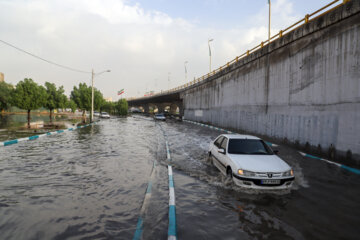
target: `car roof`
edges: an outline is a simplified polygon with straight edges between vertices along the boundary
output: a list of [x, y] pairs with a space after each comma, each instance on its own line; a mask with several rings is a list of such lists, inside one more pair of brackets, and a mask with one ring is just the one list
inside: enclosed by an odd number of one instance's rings
[[222, 134], [222, 136], [224, 136], [230, 139], [246, 139], [261, 140], [261, 139], [255, 136], [250, 135], [234, 134]]

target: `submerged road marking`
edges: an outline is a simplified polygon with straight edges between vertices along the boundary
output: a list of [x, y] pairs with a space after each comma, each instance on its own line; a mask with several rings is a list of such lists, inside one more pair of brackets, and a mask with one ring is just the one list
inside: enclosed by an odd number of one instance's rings
[[169, 164], [168, 166], [169, 186], [169, 216], [168, 235], [168, 240], [176, 240], [176, 216], [175, 197], [174, 183], [173, 176], [172, 168]]
[[[174, 181], [172, 167], [169, 163], [168, 165], [168, 169], [169, 193], [169, 211], [168, 215], [169, 219], [168, 230], [168, 240], [176, 240], [177, 238], [176, 217], [175, 194]], [[167, 137], [164, 130], [163, 130], [161, 125], [159, 125], [161, 130], [163, 133], [165, 139], [167, 155], [167, 159], [170, 163], [171, 161], [171, 156], [170, 151], [169, 144], [167, 140]]]
[[349, 167], [345, 165], [340, 164], [329, 160], [318, 157], [305, 153], [299, 151], [299, 152], [302, 156], [315, 159], [327, 162], [327, 163], [335, 165], [341, 168], [346, 169], [346, 170], [356, 174], [360, 175], [360, 169], [356, 169], [356, 168]]
[[150, 175], [150, 179], [148, 182], [148, 183], [144, 198], [141, 208], [140, 213], [137, 224], [133, 239], [134, 240], [140, 240], [142, 236], [143, 228], [143, 219], [145, 215], [145, 212], [150, 200], [151, 196], [152, 183], [152, 179], [154, 174], [154, 170], [156, 166], [156, 159], [153, 163], [153, 166]]
[[[0, 141], [0, 146], [6, 146], [19, 143], [19, 142], [35, 140], [42, 137], [51, 135], [58, 134], [62, 133], [66, 131], [73, 131], [73, 128], [69, 128], [64, 130], [59, 130], [52, 132], [48, 132], [43, 134], [30, 136], [30, 137], [21, 138], [7, 141], [1, 142]], [[96, 124], [96, 122], [93, 122], [93, 123], [81, 126], [77, 126], [77, 129], [89, 126], [93, 124]]]
[[[168, 169], [169, 187], [169, 216], [168, 235], [168, 240], [175, 240], [177, 239], [176, 234], [176, 215], [175, 198], [175, 194], [174, 183], [172, 167], [171, 165], [168, 165]], [[170, 152], [168, 141], [166, 139], [167, 159], [169, 161], [171, 161], [171, 157]]]

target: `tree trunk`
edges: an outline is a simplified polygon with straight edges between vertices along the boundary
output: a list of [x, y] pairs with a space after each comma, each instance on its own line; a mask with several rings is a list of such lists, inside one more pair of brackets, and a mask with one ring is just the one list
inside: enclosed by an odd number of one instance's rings
[[52, 115], [52, 111], [54, 110], [50, 109], [50, 116], [49, 114], [50, 119], [50, 123], [52, 123], [52, 119], [53, 119]]
[[30, 129], [30, 123], [31, 119], [30, 112], [32, 110], [27, 110], [27, 114], [28, 124], [28, 129]]
[[83, 110], [83, 123], [86, 123], [86, 112], [87, 111]]

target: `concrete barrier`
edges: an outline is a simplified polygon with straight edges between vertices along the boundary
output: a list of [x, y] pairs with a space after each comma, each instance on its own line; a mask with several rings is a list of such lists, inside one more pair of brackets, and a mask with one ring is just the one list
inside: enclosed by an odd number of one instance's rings
[[320, 149], [332, 157], [343, 157], [348, 156], [360, 162], [360, 11], [360, 1], [351, 1], [341, 7], [315, 19], [307, 24], [275, 41], [205, 81], [187, 89], [180, 94], [184, 104], [184, 117], [190, 120], [208, 123], [226, 128], [237, 129], [251, 134], [267, 136], [280, 140]]

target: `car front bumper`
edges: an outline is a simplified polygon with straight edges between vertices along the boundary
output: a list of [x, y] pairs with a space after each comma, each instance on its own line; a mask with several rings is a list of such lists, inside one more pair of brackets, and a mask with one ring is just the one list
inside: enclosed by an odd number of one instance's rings
[[280, 180], [280, 184], [262, 184], [261, 181], [266, 179], [255, 178], [251, 178], [239, 176], [234, 174], [233, 177], [235, 184], [241, 187], [247, 188], [260, 189], [265, 189], [269, 190], [274, 189], [289, 189], [292, 187], [295, 177], [287, 178], [275, 178], [272, 180]]

